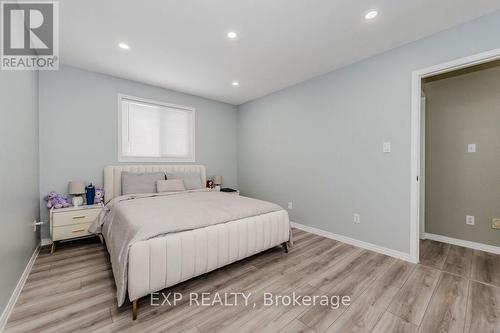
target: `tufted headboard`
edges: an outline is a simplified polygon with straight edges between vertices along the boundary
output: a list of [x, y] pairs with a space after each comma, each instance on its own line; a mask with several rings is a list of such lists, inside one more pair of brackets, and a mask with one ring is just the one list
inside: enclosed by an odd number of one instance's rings
[[159, 172], [177, 172], [200, 173], [202, 184], [203, 187], [206, 182], [206, 168], [202, 165], [120, 165], [116, 166], [107, 166], [104, 170], [104, 179], [105, 203], [109, 202], [112, 199], [122, 194], [121, 174], [123, 171], [128, 172], [140, 173]]

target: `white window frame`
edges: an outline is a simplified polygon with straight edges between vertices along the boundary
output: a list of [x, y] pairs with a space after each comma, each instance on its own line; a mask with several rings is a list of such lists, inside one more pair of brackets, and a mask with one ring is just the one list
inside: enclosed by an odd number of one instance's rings
[[[118, 132], [118, 161], [121, 162], [195, 162], [195, 151], [196, 143], [195, 145], [196, 112], [195, 108], [179, 105], [162, 102], [138, 97], [128, 95], [119, 93], [118, 98], [117, 126]], [[122, 100], [128, 100], [166, 107], [186, 110], [191, 111], [191, 137], [191, 148], [192, 154], [189, 158], [179, 157], [178, 158], [170, 156], [158, 157], [139, 157], [123, 155], [122, 136], [123, 132], [122, 105]]]

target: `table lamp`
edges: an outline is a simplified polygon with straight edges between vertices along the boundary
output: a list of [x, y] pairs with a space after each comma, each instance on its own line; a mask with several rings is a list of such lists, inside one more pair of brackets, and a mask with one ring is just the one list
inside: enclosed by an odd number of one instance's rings
[[215, 188], [218, 192], [220, 190], [222, 182], [222, 176], [214, 176], [214, 182]]
[[73, 206], [77, 207], [82, 205], [84, 200], [82, 194], [86, 193], [85, 192], [85, 182], [79, 181], [70, 181], [68, 185], [69, 190], [69, 194], [73, 195], [72, 202]]

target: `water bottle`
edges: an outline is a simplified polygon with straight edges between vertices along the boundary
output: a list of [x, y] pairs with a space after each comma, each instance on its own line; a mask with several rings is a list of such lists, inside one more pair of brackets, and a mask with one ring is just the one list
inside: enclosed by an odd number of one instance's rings
[[86, 199], [87, 205], [92, 205], [94, 204], [95, 196], [95, 186], [91, 185], [93, 184], [91, 182], [90, 185], [86, 186], [85, 191], [86, 189]]

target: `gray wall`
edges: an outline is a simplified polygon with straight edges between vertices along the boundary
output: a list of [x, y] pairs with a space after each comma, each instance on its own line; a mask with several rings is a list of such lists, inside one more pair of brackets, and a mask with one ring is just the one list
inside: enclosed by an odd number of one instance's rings
[[1, 116], [0, 127], [0, 210], [1, 214], [0, 251], [0, 314], [3, 311], [18, 281], [39, 241], [39, 234], [33, 231], [33, 221], [39, 218], [39, 212], [38, 137], [38, 115], [37, 111], [38, 89], [38, 80], [36, 72], [28, 71], [0, 71], [0, 112]]
[[[500, 47], [500, 11], [496, 13], [368, 59], [242, 105], [239, 112], [238, 181], [243, 194], [270, 200], [285, 206], [288, 201], [293, 201], [293, 208], [290, 212], [291, 220], [300, 223], [400, 251], [409, 253], [410, 235], [410, 138], [411, 76], [412, 71], [480, 52]], [[392, 141], [392, 154], [382, 154], [383, 141]], [[353, 224], [353, 213], [361, 213], [361, 224]]]
[[[40, 190], [42, 219], [47, 220], [48, 216], [43, 197], [51, 190], [66, 192], [68, 180], [82, 180], [102, 185], [103, 168], [107, 165], [117, 164], [117, 94], [122, 93], [139, 97], [188, 106], [196, 108], [196, 163], [207, 165], [207, 175], [222, 174], [224, 185], [237, 187], [237, 163], [236, 142], [237, 108], [231, 105], [177, 92], [62, 65], [59, 71], [41, 71], [39, 80], [40, 86], [39, 102], [40, 118]], [[49, 228], [42, 229], [42, 238], [49, 238]]]
[[[491, 229], [491, 217], [500, 217], [500, 67], [493, 68], [425, 84], [426, 103], [426, 232], [492, 245], [500, 246], [500, 230]], [[465, 225], [465, 215], [475, 215], [475, 226]], [[470, 142], [476, 144], [477, 153], [467, 153], [467, 146]]]

